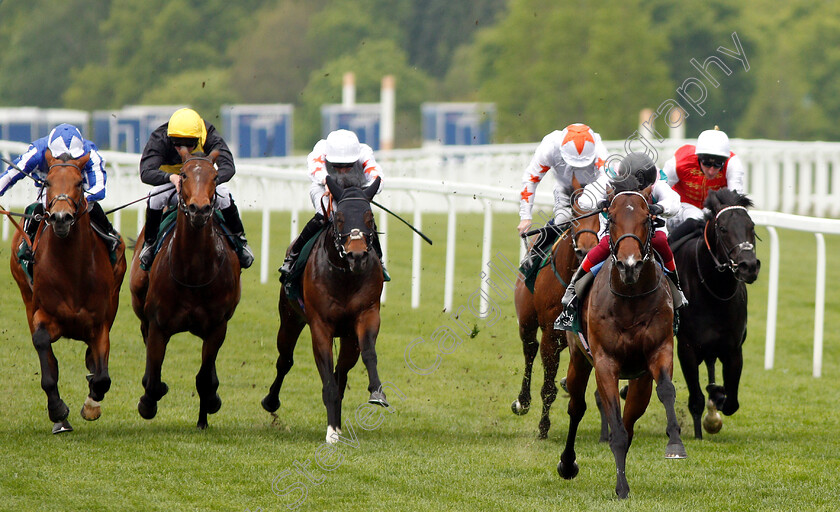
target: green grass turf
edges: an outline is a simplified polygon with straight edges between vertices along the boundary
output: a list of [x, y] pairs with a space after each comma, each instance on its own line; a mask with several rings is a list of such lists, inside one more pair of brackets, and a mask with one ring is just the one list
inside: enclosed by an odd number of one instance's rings
[[[380, 376], [402, 390], [388, 394], [392, 409], [365, 420], [354, 413], [368, 399], [366, 374], [361, 362], [351, 371], [344, 405], [345, 437], [355, 432], [355, 444], [339, 444], [336, 452], [323, 452], [326, 416], [307, 329], [295, 350], [296, 364], [285, 380], [276, 422], [258, 404], [274, 376], [278, 285], [275, 273], [289, 237], [288, 214], [272, 217], [271, 281], [261, 286], [257, 266], [244, 272], [242, 299], [217, 362], [223, 408], [209, 419], [209, 430], [197, 431], [198, 400], [193, 386], [200, 359], [200, 341], [185, 333], [172, 338], [162, 373], [170, 389], [153, 421], [142, 420], [137, 412], [145, 355], [126, 280], [112, 338], [110, 369], [113, 386], [102, 403], [102, 418], [89, 424], [77, 415], [86, 394], [83, 342], [63, 339], [54, 345], [61, 368], [60, 391], [71, 409], [72, 433], [51, 436], [37, 358], [28, 333], [18, 291], [7, 269], [0, 274], [4, 294], [0, 342], [0, 510], [190, 510], [279, 511], [299, 500], [299, 510], [764, 510], [836, 510], [840, 501], [840, 344], [839, 237], [826, 237], [829, 259], [823, 377], [811, 378], [815, 263], [814, 235], [780, 230], [782, 256], [776, 363], [772, 371], [763, 370], [769, 236], [759, 227], [759, 254], [764, 264], [759, 280], [750, 287], [750, 316], [739, 412], [725, 419], [722, 433], [694, 441], [684, 381], [675, 360], [677, 408], [689, 457], [682, 461], [665, 460], [664, 411], [655, 396], [638, 424], [626, 467], [632, 497], [623, 503], [614, 498], [615, 464], [607, 444], [598, 444], [599, 422], [589, 388], [589, 409], [579, 431], [577, 449], [580, 474], [572, 481], [562, 480], [555, 471], [567, 429], [566, 397], [559, 396], [552, 410], [553, 423], [547, 440], [536, 439], [543, 368], [535, 364], [532, 413], [520, 418], [509, 411], [520, 385], [523, 363], [512, 301], [499, 299], [501, 317], [492, 325], [466, 311], [461, 318], [477, 334], [441, 356], [438, 368], [425, 376], [412, 372], [404, 362], [406, 346], [419, 337], [427, 340], [411, 352], [417, 366], [430, 366], [435, 357], [433, 334], [439, 327], [456, 327], [442, 310], [446, 216], [426, 215], [422, 229], [436, 241], [434, 247], [424, 246], [421, 308], [410, 309], [410, 232], [392, 219], [390, 226], [389, 267], [391, 275], [377, 348]], [[481, 216], [461, 215], [454, 306], [464, 305], [480, 285]], [[494, 220], [494, 249], [515, 262], [518, 255], [514, 215], [498, 215]], [[259, 255], [259, 214], [244, 215], [253, 247]], [[9, 261], [8, 242], [0, 245], [0, 261]], [[563, 352], [558, 378], [564, 375], [569, 356]], [[295, 471], [308, 465], [311, 482]], [[132, 214], [124, 215], [123, 226], [135, 226]]]

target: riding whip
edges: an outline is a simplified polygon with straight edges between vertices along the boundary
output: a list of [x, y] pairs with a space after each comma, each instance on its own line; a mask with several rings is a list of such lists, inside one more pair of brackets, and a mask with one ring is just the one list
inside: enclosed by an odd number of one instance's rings
[[401, 217], [375, 201], [371, 200], [370, 202], [384, 211], [390, 214], [395, 217], [406, 225], [421, 237], [425, 241], [431, 245], [433, 244], [432, 240], [408, 222]]

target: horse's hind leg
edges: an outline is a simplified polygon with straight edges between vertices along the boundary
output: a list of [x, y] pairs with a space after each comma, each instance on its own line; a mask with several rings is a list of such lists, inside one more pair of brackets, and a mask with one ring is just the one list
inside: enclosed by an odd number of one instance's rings
[[335, 370], [335, 376], [339, 390], [339, 398], [343, 401], [344, 396], [347, 384], [348, 371], [353, 368], [359, 359], [360, 353], [358, 342], [355, 337], [341, 337], [338, 358]]
[[374, 310], [369, 310], [359, 315], [356, 325], [356, 331], [362, 360], [368, 373], [369, 379], [368, 391], [370, 392], [369, 403], [385, 407], [389, 406], [382, 388], [380, 379], [378, 375], [377, 362], [377, 355], [375, 350], [375, 346], [380, 326], [380, 318], [378, 309]]
[[[541, 416], [539, 423], [539, 439], [546, 439], [550, 428], [550, 410], [557, 395], [557, 387], [555, 381], [559, 363], [559, 356], [562, 349], [552, 329], [545, 329], [542, 334], [540, 350], [544, 371], [544, 382], [541, 391], [541, 396], [543, 404]], [[567, 378], [567, 388], [568, 386], [568, 376]]]
[[531, 381], [533, 364], [539, 349], [539, 344], [537, 341], [536, 336], [538, 325], [536, 313], [532, 308], [520, 311], [517, 307], [517, 312], [519, 323], [519, 336], [522, 343], [525, 364], [521, 388], [518, 397], [511, 405], [512, 413], [519, 415], [523, 415], [528, 413], [531, 401]]
[[86, 366], [91, 373], [88, 377], [89, 383], [89, 395], [82, 406], [81, 415], [84, 419], [90, 421], [98, 419], [101, 414], [101, 408], [99, 403], [110, 388], [111, 382], [108, 371], [109, 347], [109, 331], [107, 326], [103, 326], [100, 332], [95, 339], [89, 342], [86, 352]]
[[[300, 334], [306, 324], [299, 317], [289, 310], [281, 308], [281, 324], [278, 330], [276, 345], [278, 352], [278, 357], [276, 361], [276, 376], [266, 396], [262, 399], [261, 404], [266, 411], [273, 413], [280, 407], [279, 394], [284, 378], [294, 364], [294, 349]], [[284, 297], [280, 296], [283, 302]]]
[[[680, 364], [687, 386], [689, 394], [688, 403], [688, 408], [693, 420], [694, 436], [697, 439], [702, 439], [701, 417], [705, 406], [705, 398], [699, 380], [699, 366], [700, 362], [697, 357], [694, 350], [690, 347], [686, 346], [689, 343], [680, 343], [678, 353]], [[714, 365], [711, 364], [710, 382], [714, 380]]]
[[646, 374], [638, 378], [631, 380], [628, 384], [627, 396], [625, 402], [623, 417], [623, 423], [628, 435], [628, 444], [632, 444], [632, 440], [634, 436], [634, 426], [636, 422], [645, 412], [649, 404], [652, 391], [653, 378], [650, 374]]
[[33, 344], [38, 354], [41, 370], [41, 386], [47, 396], [48, 404], [47, 403], [49, 418], [54, 423], [53, 434], [73, 430], [67, 419], [70, 410], [60, 397], [57, 384], [59, 376], [58, 363], [51, 346], [52, 340], [46, 326], [38, 325], [32, 336]]
[[157, 410], [157, 403], [168, 391], [168, 387], [161, 379], [161, 368], [165, 355], [169, 337], [164, 335], [156, 326], [150, 325], [149, 331], [146, 341], [146, 367], [142, 382], [145, 392], [141, 397], [138, 403], [138, 413], [145, 419], [151, 419], [155, 417]]
[[199, 419], [196, 426], [202, 430], [207, 428], [207, 415], [217, 413], [223, 403], [217, 392], [219, 384], [216, 369], [216, 361], [218, 353], [225, 339], [227, 322], [222, 322], [208, 335], [204, 339], [202, 349], [202, 364], [196, 376], [196, 388], [200, 401]]
[[579, 468], [576, 462], [576, 454], [574, 448], [578, 426], [584, 415], [586, 408], [585, 392], [592, 368], [580, 352], [570, 346], [570, 362], [567, 374], [567, 386], [569, 390], [570, 398], [568, 406], [568, 412], [570, 419], [566, 443], [557, 468], [559, 475], [565, 479], [572, 479], [578, 474]]

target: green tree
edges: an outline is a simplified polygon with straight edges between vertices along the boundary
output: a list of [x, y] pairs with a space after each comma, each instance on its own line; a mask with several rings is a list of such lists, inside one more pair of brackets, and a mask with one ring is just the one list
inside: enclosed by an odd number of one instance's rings
[[386, 75], [394, 75], [396, 83], [396, 98], [395, 141], [398, 146], [420, 145], [420, 104], [427, 100], [431, 87], [431, 80], [424, 72], [408, 65], [406, 53], [390, 40], [366, 41], [358, 46], [355, 51], [329, 62], [311, 74], [309, 82], [301, 94], [301, 107], [295, 116], [295, 145], [301, 149], [309, 149], [321, 138], [320, 113], [321, 104], [341, 103], [342, 76], [346, 72], [354, 72], [356, 77], [357, 103], [375, 103], [380, 101], [381, 78]]

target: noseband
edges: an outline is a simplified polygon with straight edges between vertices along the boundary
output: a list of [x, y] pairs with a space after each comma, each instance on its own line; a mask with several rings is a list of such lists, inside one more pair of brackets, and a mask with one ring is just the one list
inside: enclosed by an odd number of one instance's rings
[[[340, 258], [345, 258], [348, 254], [342, 241], [345, 237], [349, 237], [348, 241], [359, 240], [365, 240], [365, 252], [371, 251], [372, 243], [373, 233], [363, 233], [359, 228], [354, 228], [346, 233], [340, 233], [338, 230], [337, 223], [333, 222], [333, 227], [334, 243]], [[336, 206], [336, 212], [341, 204], [347, 201], [358, 200], [370, 203], [368, 199], [363, 197], [349, 197], [339, 200]]]
[[[54, 205], [60, 201], [64, 201], [67, 202], [73, 206], [74, 210], [70, 226], [74, 225], [76, 221], [84, 199], [84, 194], [80, 194], [80, 196], [77, 200], [73, 200], [68, 194], [59, 194], [52, 198], [47, 205], [45, 216], [48, 222], [51, 216], [51, 210]], [[72, 167], [78, 170], [81, 174], [82, 172], [78, 165], [67, 163], [55, 163], [50, 166], [48, 172], [55, 167]], [[51, 186], [49, 180], [45, 180], [44, 185], [45, 189]]]
[[748, 211], [744, 206], [729, 206], [720, 210], [715, 216], [715, 222], [714, 226], [716, 239], [716, 245], [721, 248], [728, 262], [723, 262], [719, 261], [715, 253], [711, 248], [708, 239], [708, 220], [704, 233], [704, 239], [707, 247], [715, 264], [716, 270], [722, 272], [728, 269], [738, 276], [735, 272], [737, 264], [734, 260], [733, 251], [754, 251], [754, 245], [748, 241], [744, 241], [729, 248], [727, 248], [722, 239], [719, 218], [724, 212], [738, 210]]
[[[610, 254], [615, 261], [617, 250], [619, 243], [626, 238], [631, 238], [637, 241], [640, 247], [643, 257], [643, 261], [650, 259], [652, 254], [651, 243], [653, 232], [652, 218], [647, 214], [647, 236], [644, 242], [637, 236], [632, 233], [626, 233], [620, 236], [617, 240], [613, 241], [612, 237], [609, 238]], [[641, 193], [633, 191], [626, 191], [616, 194], [611, 203], [619, 196], [625, 194], [632, 194], [641, 197], [644, 201], [644, 203], [647, 207], [647, 199]], [[608, 222], [614, 223], [613, 217], [609, 217]]]

